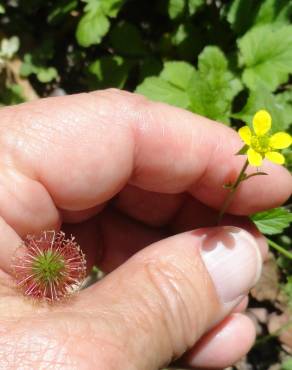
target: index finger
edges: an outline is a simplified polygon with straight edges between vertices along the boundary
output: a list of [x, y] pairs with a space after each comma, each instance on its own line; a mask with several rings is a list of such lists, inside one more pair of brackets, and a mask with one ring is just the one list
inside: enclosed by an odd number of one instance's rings
[[[209, 206], [220, 208], [227, 194], [222, 185], [237, 175], [242, 166], [244, 158], [234, 155], [242, 145], [237, 133], [224, 125], [165, 104], [150, 102], [141, 96], [116, 90], [107, 90], [93, 93], [46, 99], [2, 109], [0, 135], [0, 158], [5, 179], [2, 183], [3, 188], [0, 194], [0, 208], [1, 214], [7, 222], [16, 226], [21, 220], [21, 215], [16, 215], [21, 203], [23, 208], [24, 199], [29, 198], [31, 214], [36, 212], [42, 218], [57, 217], [56, 208], [76, 211], [91, 208], [110, 199], [129, 182], [143, 189], [165, 193], [175, 193], [187, 191]], [[287, 199], [291, 192], [291, 175], [281, 166], [264, 163], [262, 170], [270, 174], [267, 178], [255, 177], [241, 184], [229, 211], [237, 214], [246, 214], [278, 205]], [[20, 176], [22, 181], [18, 181], [17, 197], [11, 198], [11, 180], [15, 184]], [[7, 211], [7, 193], [12, 204]], [[33, 188], [34, 196], [29, 193]]]

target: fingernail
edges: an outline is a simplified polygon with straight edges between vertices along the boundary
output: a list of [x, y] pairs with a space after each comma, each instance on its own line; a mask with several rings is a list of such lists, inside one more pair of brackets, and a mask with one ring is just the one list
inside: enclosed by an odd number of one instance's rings
[[248, 292], [255, 284], [258, 280], [261, 274], [262, 260], [260, 252], [256, 242], [252, 235], [245, 231], [239, 228], [228, 226], [223, 227], [209, 228], [201, 235], [202, 240], [201, 245], [201, 252], [202, 258], [212, 279], [219, 298], [223, 303], [235, 302]]

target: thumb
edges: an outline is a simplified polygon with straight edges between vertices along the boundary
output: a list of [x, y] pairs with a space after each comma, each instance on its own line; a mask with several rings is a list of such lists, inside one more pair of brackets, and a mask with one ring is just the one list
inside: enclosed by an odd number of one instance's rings
[[254, 238], [247, 232], [236, 227], [224, 227], [201, 229], [174, 236], [151, 245], [138, 253], [96, 285], [82, 292], [83, 298], [80, 302], [96, 317], [92, 328], [103, 349], [93, 354], [94, 362], [99, 369], [157, 369], [164, 366], [193, 346], [203, 334], [224, 319], [241, 300], [258, 279], [261, 271], [261, 256]]

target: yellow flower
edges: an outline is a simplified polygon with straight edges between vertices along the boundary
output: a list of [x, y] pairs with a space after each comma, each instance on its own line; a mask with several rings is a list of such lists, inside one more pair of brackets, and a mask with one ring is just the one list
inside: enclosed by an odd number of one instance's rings
[[260, 110], [253, 116], [253, 131], [247, 126], [240, 128], [238, 132], [240, 137], [248, 147], [247, 154], [249, 164], [253, 166], [261, 166], [263, 158], [265, 158], [277, 164], [284, 164], [285, 160], [284, 156], [274, 149], [281, 149], [288, 148], [292, 142], [292, 137], [287, 133], [281, 132], [271, 135], [268, 134], [271, 128], [272, 120], [270, 114], [264, 110]]

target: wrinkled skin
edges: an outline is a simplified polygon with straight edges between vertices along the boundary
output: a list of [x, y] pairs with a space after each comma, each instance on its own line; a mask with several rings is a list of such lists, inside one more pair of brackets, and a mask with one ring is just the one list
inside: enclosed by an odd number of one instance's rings
[[[107, 90], [96, 93], [46, 99], [1, 110], [0, 145], [0, 199], [1, 223], [0, 236], [0, 369], [156, 369], [181, 356], [188, 349], [193, 348], [181, 361], [194, 367], [223, 367], [235, 361], [249, 349], [254, 338], [254, 329], [248, 319], [239, 313], [231, 313], [222, 309], [210, 278], [200, 258], [195, 241], [189, 234], [178, 234], [184, 231], [215, 225], [217, 212], [227, 194], [221, 184], [234, 180], [245, 158], [233, 156], [242, 145], [236, 133], [222, 125], [173, 107], [148, 101], [140, 96], [115, 90]], [[89, 272], [94, 263], [111, 273], [103, 280], [68, 300], [52, 305], [47, 305], [24, 298], [15, 288], [11, 273], [11, 259], [23, 235], [61, 228], [68, 233], [74, 234], [87, 255]], [[224, 223], [239, 226], [249, 231], [256, 239], [263, 256], [267, 253], [264, 239], [243, 215], [280, 205], [290, 196], [292, 183], [290, 174], [280, 166], [264, 163], [263, 170], [269, 173], [269, 179], [258, 176], [249, 180], [240, 187], [228, 212], [234, 215], [225, 218]], [[244, 300], [233, 312], [243, 310], [246, 304]]]

